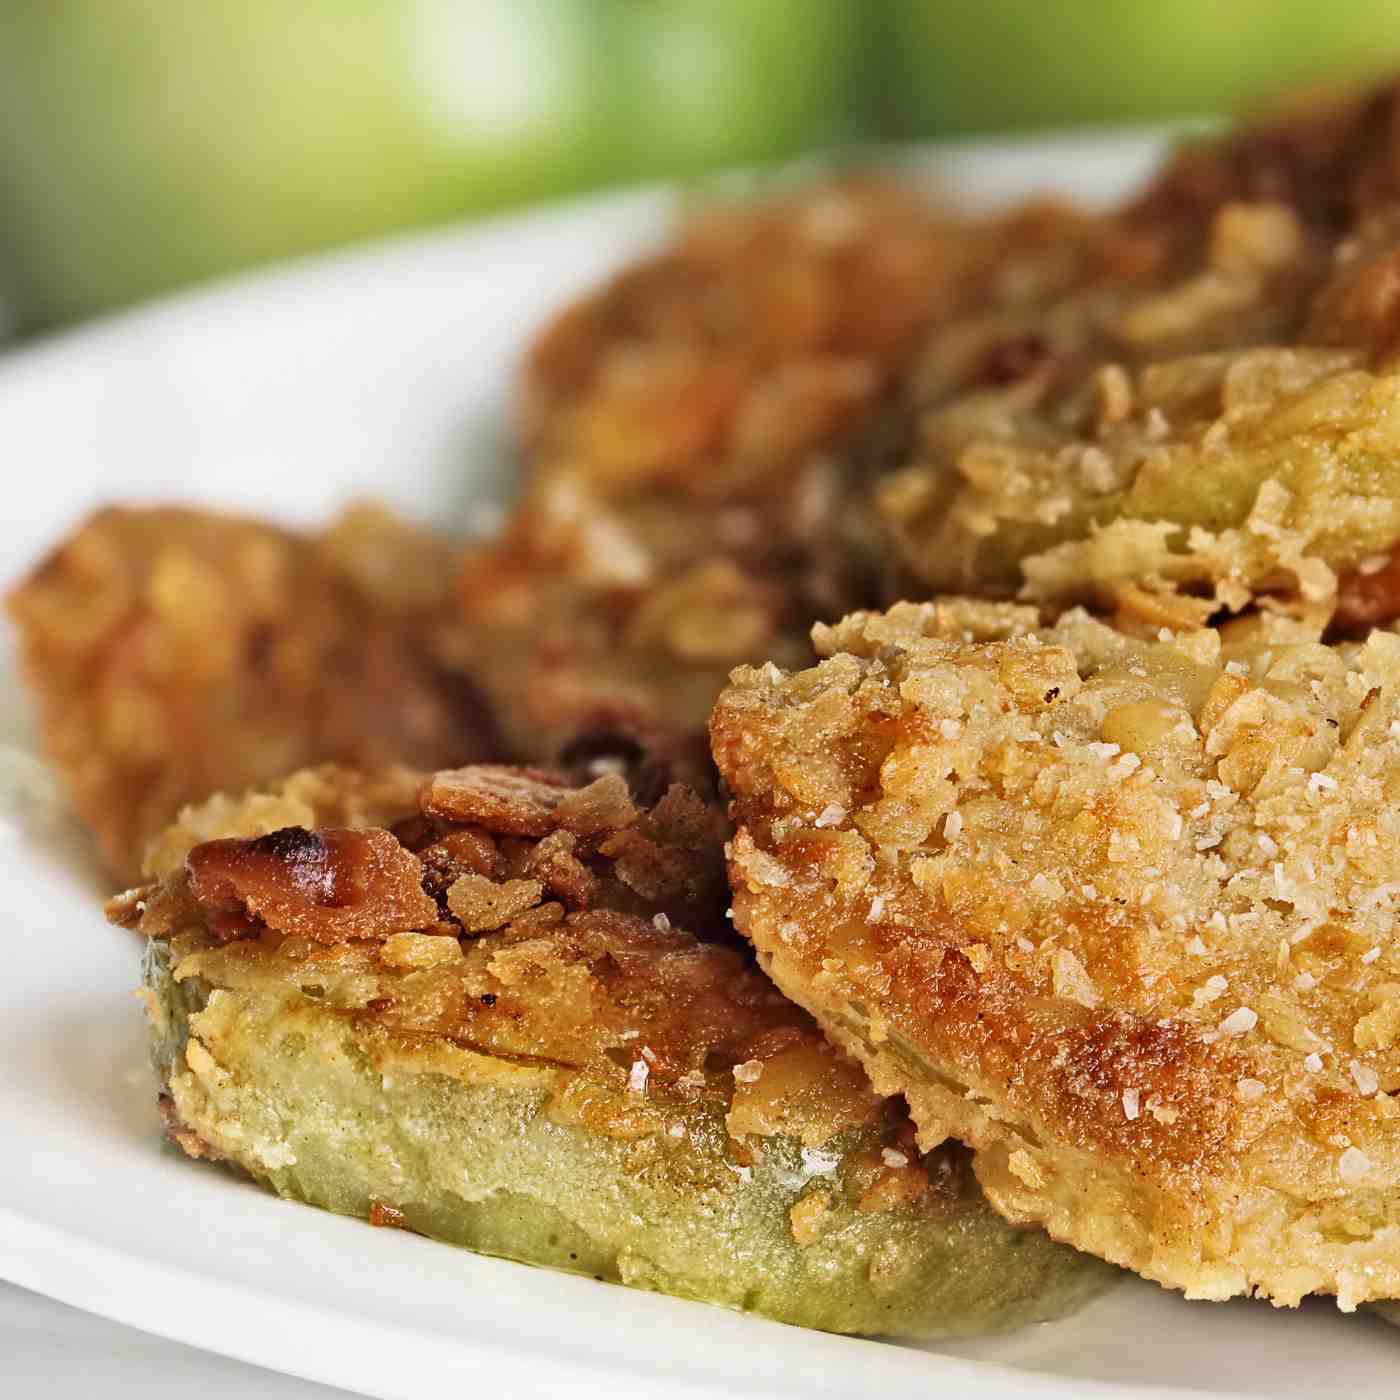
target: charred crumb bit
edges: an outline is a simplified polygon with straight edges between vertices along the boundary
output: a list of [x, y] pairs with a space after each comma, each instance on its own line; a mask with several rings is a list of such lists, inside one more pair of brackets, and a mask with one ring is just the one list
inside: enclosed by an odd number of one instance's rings
[[987, 351], [973, 379], [973, 385], [1003, 386], [1031, 376], [1044, 368], [1050, 360], [1050, 347], [1043, 337], [1035, 334], [1028, 334], [997, 342]]
[[488, 992], [480, 995], [479, 1000], [482, 1005], [488, 1008], [493, 1007], [497, 1004], [497, 994]]
[[369, 1213], [369, 1222], [372, 1226], [384, 1228], [404, 1228], [406, 1223], [406, 1216], [398, 1209], [378, 1201], [372, 1201]]
[[314, 866], [324, 861], [326, 852], [325, 840], [317, 833], [300, 826], [291, 826], [274, 830], [249, 841], [249, 854], [266, 856], [276, 860], [301, 865], [310, 864]]

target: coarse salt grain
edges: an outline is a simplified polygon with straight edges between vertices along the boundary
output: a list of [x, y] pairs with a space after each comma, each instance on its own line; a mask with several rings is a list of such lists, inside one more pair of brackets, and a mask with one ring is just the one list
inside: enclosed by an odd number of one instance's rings
[[1224, 669], [1228, 674], [1238, 677], [1244, 677], [1248, 675], [1248, 668], [1242, 663], [1236, 660], [1232, 660], [1227, 662]]
[[948, 813], [944, 823], [944, 832], [946, 839], [953, 840], [957, 838], [963, 829], [963, 817], [959, 811], [955, 810]]
[[1252, 1078], [1242, 1078], [1237, 1081], [1236, 1090], [1238, 1097], [1242, 1100], [1247, 1102], [1256, 1100], [1264, 1094], [1266, 1087], [1263, 1082]]
[[1295, 977], [1293, 985], [1296, 990], [1306, 992], [1314, 989], [1317, 984], [1317, 979], [1312, 973], [1304, 971], [1300, 973]]
[[744, 1084], [755, 1083], [760, 1077], [763, 1070], [763, 1062], [757, 1059], [753, 1059], [735, 1065], [732, 1072], [736, 1082]]
[[1186, 951], [1195, 956], [1204, 956], [1207, 952], [1207, 948], [1205, 944], [1197, 933], [1185, 946]]
[[878, 921], [882, 916], [885, 905], [885, 897], [882, 895], [876, 895], [872, 899], [868, 913], [868, 921]]
[[1139, 1115], [1139, 1091], [1134, 1088], [1127, 1088], [1122, 1091], [1122, 1105], [1125, 1118], [1129, 1121], [1135, 1121]]
[[1303, 1066], [1306, 1072], [1313, 1074], [1321, 1073], [1323, 1066], [1323, 1062], [1319, 1053], [1315, 1051], [1310, 1053], [1303, 1059]]
[[940, 721], [939, 728], [943, 737], [948, 740], [955, 740], [961, 735], [962, 726], [959, 721], [952, 719], [945, 719]]
[[1369, 1173], [1371, 1166], [1370, 1159], [1359, 1149], [1353, 1146], [1347, 1148], [1341, 1155], [1338, 1161], [1338, 1174], [1342, 1181], [1350, 1185], [1358, 1184]]
[[844, 820], [847, 814], [845, 808], [831, 802], [816, 817], [814, 825], [819, 828], [823, 828], [838, 825]]
[[1380, 950], [1379, 946], [1371, 946], [1361, 957], [1360, 961], [1364, 964], [1370, 964], [1375, 962], [1380, 956]]
[[1357, 565], [1358, 572], [1368, 576], [1382, 571], [1391, 561], [1391, 556], [1381, 554], [1366, 557], [1359, 561]]
[[1364, 1097], [1369, 1097], [1375, 1094], [1379, 1087], [1378, 1076], [1372, 1068], [1353, 1059], [1348, 1066], [1351, 1077], [1359, 1093]]
[[649, 1068], [644, 1060], [638, 1059], [631, 1066], [628, 1079], [628, 1088], [630, 1092], [639, 1094], [644, 1093], [649, 1075]]
[[1173, 840], [1179, 839], [1182, 834], [1184, 827], [1184, 821], [1180, 813], [1176, 812], [1172, 816], [1170, 839]]
[[1233, 1036], [1242, 1035], [1254, 1029], [1258, 1021], [1257, 1013], [1253, 1009], [1246, 1006], [1242, 1006], [1234, 1011], [1220, 1023], [1219, 1029], [1222, 1033]]
[[1228, 988], [1228, 979], [1218, 974], [1207, 979], [1204, 984], [1196, 989], [1193, 994], [1193, 1005], [1199, 1007], [1208, 1004], [1218, 999]]
[[1271, 859], [1278, 854], [1278, 845], [1267, 833], [1261, 832], [1257, 836], [1257, 843], [1265, 857]]
[[1017, 946], [1022, 952], [1029, 953], [1034, 952], [1035, 948], [1035, 944], [1023, 935], [1018, 935], [1016, 939]]
[[1113, 757], [1121, 752], [1120, 746], [1116, 743], [1108, 742], [1092, 742], [1087, 745], [1088, 752], [1094, 757], [1105, 760]]
[[663, 932], [670, 930], [672, 926], [668, 916], [663, 912], [659, 912], [653, 918], [653, 924], [656, 929]]
[[841, 1159], [839, 1153], [821, 1148], [802, 1147], [800, 1151], [803, 1173], [808, 1177], [830, 1175], [836, 1171]]
[[1196, 851], [1203, 851], [1208, 850], [1220, 845], [1223, 837], [1219, 834], [1213, 834], [1196, 839], [1195, 844]]
[[900, 1168], [908, 1166], [909, 1160], [906, 1154], [893, 1148], [885, 1147], [880, 1154], [885, 1165], [894, 1168]]
[[1308, 783], [1309, 790], [1314, 792], [1327, 791], [1331, 792], [1338, 790], [1338, 783], [1336, 779], [1324, 773], [1314, 772], [1309, 776]]

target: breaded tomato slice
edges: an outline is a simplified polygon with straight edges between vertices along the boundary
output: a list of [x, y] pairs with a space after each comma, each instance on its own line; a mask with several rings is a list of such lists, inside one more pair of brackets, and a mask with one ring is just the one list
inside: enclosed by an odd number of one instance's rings
[[1200, 1299], [1254, 1292], [1290, 1306], [1311, 1292], [1334, 1293], [1343, 1308], [1400, 1293], [1400, 957], [1394, 914], [1400, 895], [1400, 638], [1385, 632], [1345, 648], [1268, 637], [1229, 642], [1211, 628], [1143, 642], [1074, 611], [1045, 627], [1031, 608], [937, 602], [852, 617], [816, 635], [823, 662], [795, 675], [768, 668], [738, 671], [713, 718], [715, 754], [739, 828], [730, 849], [734, 918], [774, 980], [865, 1065], [880, 1092], [905, 1094], [925, 1147], [953, 1134], [973, 1147], [979, 1180], [1001, 1212]]

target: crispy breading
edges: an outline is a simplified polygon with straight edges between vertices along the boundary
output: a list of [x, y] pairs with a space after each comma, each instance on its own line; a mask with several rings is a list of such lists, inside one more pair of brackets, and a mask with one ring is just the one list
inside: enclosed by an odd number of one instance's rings
[[712, 722], [716, 761], [734, 796], [731, 874], [735, 923], [755, 942], [763, 968], [864, 1063], [881, 1092], [906, 1094], [925, 1147], [953, 1134], [975, 1148], [978, 1177], [1001, 1211], [1198, 1298], [1254, 1292], [1291, 1305], [1310, 1292], [1335, 1293], [1343, 1307], [1400, 1294], [1400, 1115], [1400, 959], [1394, 912], [1400, 881], [1400, 637], [1379, 631], [1361, 646], [1329, 647], [1265, 619], [1242, 641], [1208, 628], [1141, 641], [1075, 611], [1046, 627], [1029, 607], [951, 601], [854, 616], [815, 635], [824, 660], [810, 671], [739, 670]]
[[107, 866], [124, 879], [137, 875], [145, 846], [186, 804], [324, 760], [435, 765], [487, 756], [491, 742], [483, 705], [445, 645], [455, 627], [452, 549], [372, 508], [351, 510], [325, 534], [306, 537], [241, 517], [177, 508], [113, 509], [98, 512], [53, 551], [8, 597], [19, 632], [24, 672], [38, 699], [44, 740], [80, 817], [94, 831]]
[[[879, 490], [882, 514], [899, 548], [904, 592], [966, 591], [1116, 609], [1132, 590], [1193, 594], [1218, 608], [1241, 609], [1260, 591], [1329, 607], [1349, 574], [1400, 542], [1400, 484], [1391, 421], [1400, 392], [1396, 369], [1400, 186], [1394, 178], [1399, 87], [1347, 96], [1267, 118], [1213, 145], [1184, 153], [1147, 194], [1109, 221], [1159, 250], [1152, 276], [1069, 283], [1049, 301], [993, 306], [935, 324], [920, 357], [940, 371], [908, 379], [905, 412], [920, 419], [919, 446]], [[1030, 344], [994, 383], [977, 369], [977, 355]]]
[[[919, 1153], [907, 1118], [733, 947], [698, 941], [682, 920], [700, 907], [697, 872], [720, 876], [720, 833], [695, 798], [676, 788], [651, 809], [634, 807], [614, 777], [572, 789], [544, 774], [488, 768], [442, 773], [409, 789], [399, 774], [370, 785], [403, 797], [389, 827], [262, 831], [272, 808], [303, 801], [306, 778], [190, 818], [162, 849], [214, 832], [160, 883], [120, 896], [110, 912], [149, 936], [148, 1000], [167, 1131], [190, 1155], [230, 1161], [281, 1194], [480, 1249], [836, 1330], [933, 1337], [1010, 1326], [1072, 1307], [1112, 1278], [1096, 1261], [1006, 1225], [982, 1202], [958, 1148]], [[367, 779], [322, 769], [313, 787], [347, 786], [346, 810], [360, 806]], [[710, 906], [726, 901], [722, 875], [703, 889]]]

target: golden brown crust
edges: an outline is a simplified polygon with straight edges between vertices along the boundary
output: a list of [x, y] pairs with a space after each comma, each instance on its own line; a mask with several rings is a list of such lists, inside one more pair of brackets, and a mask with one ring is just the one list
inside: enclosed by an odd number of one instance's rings
[[9, 608], [19, 628], [25, 673], [38, 696], [46, 746], [63, 773], [78, 814], [94, 830], [111, 870], [131, 879], [139, 869], [144, 847], [188, 801], [269, 779], [308, 763], [337, 759], [372, 765], [395, 761], [432, 765], [484, 756], [484, 714], [464, 676], [448, 674], [436, 657], [435, 631], [452, 623], [453, 558], [440, 543], [370, 510], [351, 511], [325, 536], [302, 537], [250, 520], [189, 509], [105, 509], [73, 533], [10, 595]]
[[756, 942], [764, 968], [865, 1062], [880, 1091], [907, 1093], [925, 1145], [951, 1133], [973, 1144], [988, 1195], [1009, 1215], [1045, 1223], [1054, 1235], [1203, 1297], [1256, 1289], [1286, 1303], [1311, 1290], [1337, 1292], [1346, 1306], [1400, 1289], [1400, 1229], [1390, 1185], [1400, 1174], [1400, 1121], [1388, 1093], [1400, 1087], [1392, 903], [1400, 882], [1400, 834], [1392, 815], [1400, 774], [1400, 646], [1387, 634], [1345, 650], [1263, 636], [1232, 644], [1210, 629], [1141, 642], [1076, 613], [1038, 629], [1024, 610], [962, 603], [900, 607], [816, 632], [822, 665], [789, 677], [772, 668], [739, 671], [714, 715], [715, 759], [735, 796], [731, 875], [736, 923]]

